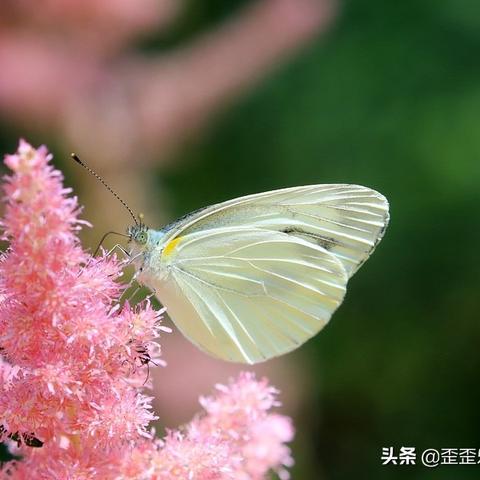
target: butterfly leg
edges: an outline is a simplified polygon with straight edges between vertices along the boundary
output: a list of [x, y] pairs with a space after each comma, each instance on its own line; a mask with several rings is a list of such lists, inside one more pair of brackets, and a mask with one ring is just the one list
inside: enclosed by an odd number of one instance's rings
[[[138, 282], [137, 281], [137, 286], [133, 291], [131, 294], [129, 294], [127, 298], [123, 299], [122, 300], [123, 294], [122, 297], [120, 298], [120, 302], [130, 302], [142, 288], [142, 285], [138, 284]], [[129, 288], [128, 288], [124, 291], [124, 295], [125, 294], [128, 292]], [[132, 283], [134, 280], [135, 279], [132, 279]]]
[[[130, 253], [123, 248], [120, 244], [116, 244], [106, 253], [106, 257], [108, 257], [116, 250], [114, 249], [119, 249], [125, 256], [130, 257]], [[86, 263], [80, 271], [78, 275], [80, 276], [83, 272], [84, 269], [88, 267], [91, 263], [94, 258], [95, 260], [95, 255], [89, 257]], [[100, 246], [100, 244], [95, 253], [96, 254]]]
[[[126, 257], [130, 258], [130, 253], [126, 250], [119, 244], [115, 244], [106, 254], [107, 258], [108, 257], [117, 249], [121, 251]], [[97, 249], [98, 251], [98, 248]]]

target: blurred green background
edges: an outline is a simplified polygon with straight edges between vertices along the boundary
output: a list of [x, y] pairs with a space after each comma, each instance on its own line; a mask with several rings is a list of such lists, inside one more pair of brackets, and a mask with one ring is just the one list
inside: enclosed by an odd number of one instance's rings
[[[345, 302], [326, 329], [291, 357], [316, 381], [295, 418], [297, 436], [292, 448], [296, 463], [292, 471], [292, 479], [479, 479], [480, 465], [424, 467], [381, 465], [381, 447], [452, 448], [480, 448], [480, 391], [478, 387], [480, 332], [479, 322], [480, 212], [480, 6], [477, 0], [407, 0], [400, 2], [353, 0], [342, 4], [338, 17], [327, 36], [315, 42], [224, 111], [199, 135], [175, 152], [175, 158], [155, 176], [158, 186], [169, 199], [171, 219], [201, 206], [250, 193], [288, 186], [316, 183], [358, 183], [380, 190], [391, 203], [391, 223], [377, 251], [351, 282]], [[168, 32], [146, 41], [142, 48], [150, 52], [167, 50], [218, 23], [246, 2], [235, 0], [212, 0], [204, 2], [191, 1], [179, 20]], [[14, 151], [21, 130], [2, 119], [1, 151]], [[75, 175], [69, 175], [69, 183], [75, 183]]]

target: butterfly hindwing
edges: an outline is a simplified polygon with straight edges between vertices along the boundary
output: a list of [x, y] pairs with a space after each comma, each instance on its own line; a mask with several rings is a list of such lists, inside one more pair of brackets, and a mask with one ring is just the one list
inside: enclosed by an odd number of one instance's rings
[[245, 363], [255, 363], [283, 354], [296, 348], [314, 335], [324, 326], [343, 299], [348, 276], [341, 262], [324, 248], [302, 238], [285, 233], [254, 228], [238, 227], [225, 227], [198, 231], [181, 236], [169, 260], [170, 284], [159, 288], [160, 298], [177, 326], [193, 343], [214, 356], [227, 360]]

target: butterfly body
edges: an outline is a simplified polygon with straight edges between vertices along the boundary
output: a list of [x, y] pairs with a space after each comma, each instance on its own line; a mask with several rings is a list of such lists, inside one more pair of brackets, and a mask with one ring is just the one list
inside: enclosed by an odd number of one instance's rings
[[172, 319], [187, 338], [206, 352], [221, 359], [244, 363], [257, 363], [293, 350], [320, 331], [344, 298], [347, 282], [369, 256], [381, 238], [388, 222], [388, 202], [381, 194], [368, 188], [354, 185], [337, 184], [295, 187], [242, 197], [196, 211], [159, 230], [149, 229], [142, 225], [131, 227], [129, 233], [133, 246], [131, 254], [138, 271], [138, 280], [153, 289]]

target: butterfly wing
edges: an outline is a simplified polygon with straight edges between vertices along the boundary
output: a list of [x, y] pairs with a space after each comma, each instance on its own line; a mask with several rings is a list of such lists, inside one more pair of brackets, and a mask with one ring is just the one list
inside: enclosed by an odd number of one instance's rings
[[254, 228], [229, 227], [203, 230], [183, 235], [168, 256], [169, 279], [153, 286], [172, 319], [187, 338], [203, 350], [220, 359], [245, 363], [257, 363], [293, 350], [320, 331], [343, 299], [348, 278], [342, 263], [333, 255], [319, 245], [285, 233]]
[[387, 201], [383, 195], [367, 187], [343, 184], [326, 184], [290, 188], [261, 193], [235, 199], [203, 209], [185, 217], [165, 228], [167, 236], [172, 238], [208, 229], [227, 226], [265, 229], [285, 233], [322, 247], [336, 256], [343, 265], [350, 278], [370, 255], [382, 237], [389, 218]]

